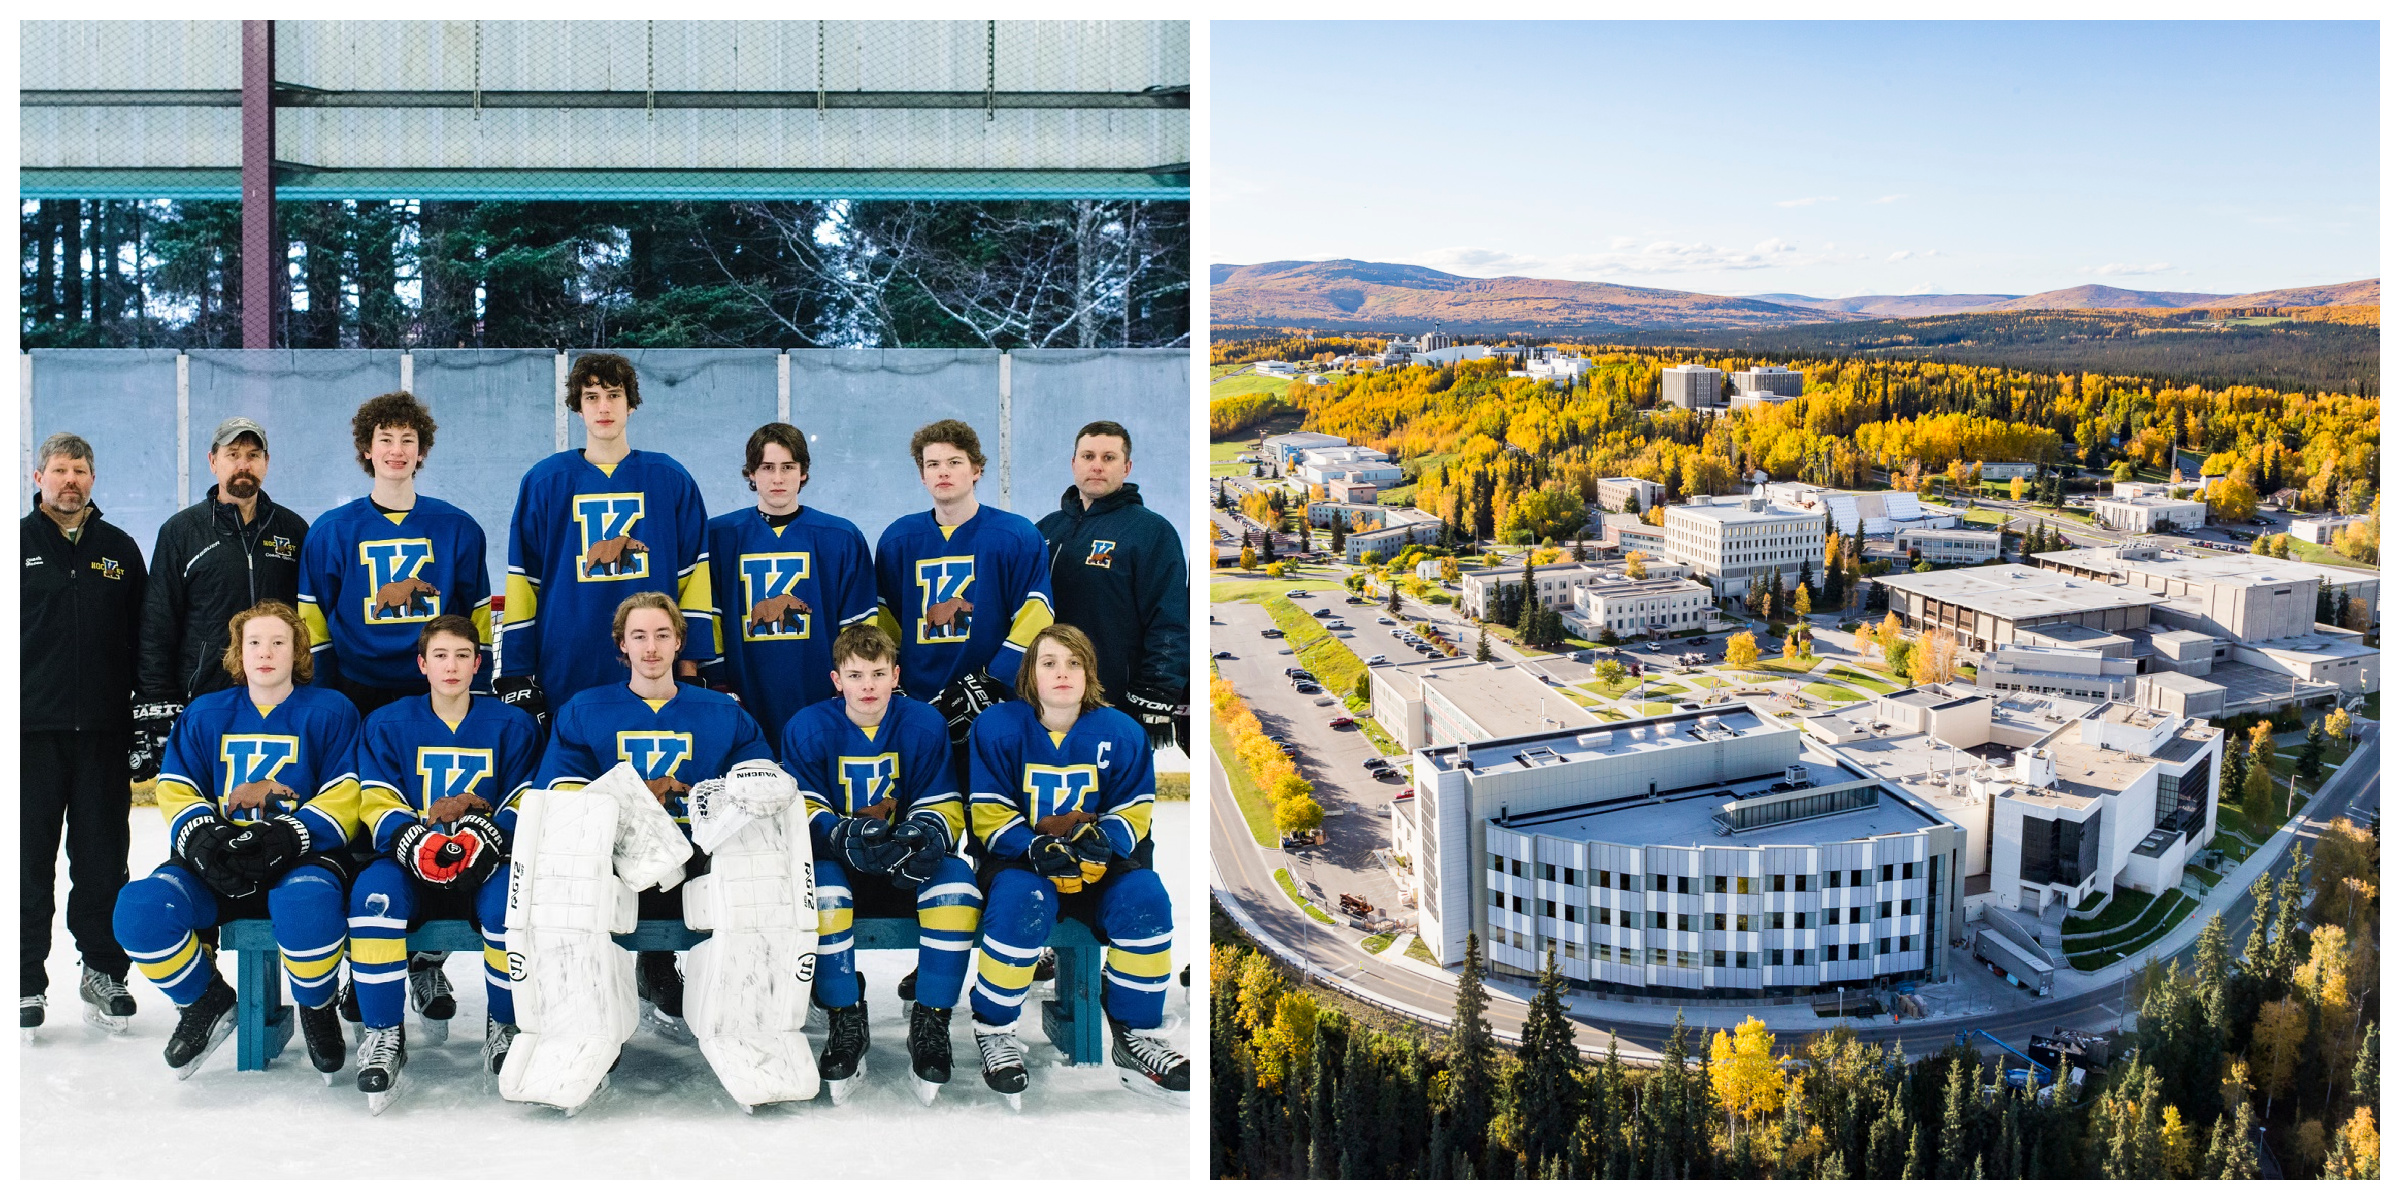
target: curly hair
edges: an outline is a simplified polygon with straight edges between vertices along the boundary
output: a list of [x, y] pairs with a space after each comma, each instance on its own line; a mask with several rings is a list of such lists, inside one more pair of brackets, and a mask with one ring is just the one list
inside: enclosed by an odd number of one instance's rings
[[831, 650], [832, 659], [837, 671], [842, 663], [854, 659], [872, 663], [898, 664], [898, 649], [889, 636], [879, 627], [870, 621], [862, 621], [843, 628], [836, 637]]
[[405, 390], [375, 396], [363, 403], [354, 414], [351, 424], [356, 460], [362, 469], [372, 476], [374, 468], [368, 457], [376, 431], [385, 428], [403, 428], [412, 430], [417, 434], [420, 468], [433, 447], [437, 425], [430, 413], [418, 399]]
[[979, 438], [974, 429], [965, 422], [954, 418], [946, 418], [928, 424], [916, 431], [910, 442], [911, 457], [921, 468], [923, 464], [923, 451], [927, 445], [939, 443], [951, 445], [964, 452], [977, 471], [984, 468], [986, 460], [980, 448]]
[[1080, 701], [1080, 713], [1089, 713], [1107, 705], [1100, 680], [1096, 649], [1088, 636], [1075, 626], [1054, 623], [1037, 632], [1025, 648], [1015, 684], [1018, 696], [1039, 707], [1036, 666], [1043, 641], [1056, 642], [1081, 666], [1085, 674], [1084, 693]]
[[565, 402], [570, 411], [580, 412], [581, 394], [586, 386], [621, 387], [626, 395], [628, 413], [641, 406], [637, 371], [631, 361], [622, 355], [601, 352], [582, 355], [573, 362], [567, 375]]
[[246, 624], [252, 620], [263, 618], [280, 619], [290, 628], [293, 641], [292, 681], [305, 685], [313, 680], [313, 659], [310, 633], [304, 620], [292, 607], [278, 600], [268, 600], [236, 613], [228, 622], [229, 644], [220, 661], [221, 666], [237, 685], [246, 683], [242, 657], [243, 635]]

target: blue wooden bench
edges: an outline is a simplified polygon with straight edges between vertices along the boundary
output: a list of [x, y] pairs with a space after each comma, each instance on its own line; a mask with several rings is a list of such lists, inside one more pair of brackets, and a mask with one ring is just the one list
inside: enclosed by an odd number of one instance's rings
[[[264, 1070], [294, 1035], [294, 1014], [284, 998], [280, 956], [269, 920], [251, 919], [229, 922], [221, 928], [221, 946], [237, 955], [237, 1070]], [[1096, 1065], [1105, 1061], [1107, 1038], [1101, 998], [1102, 945], [1086, 924], [1062, 917], [1047, 944], [1057, 950], [1057, 999], [1042, 1004], [1043, 1033], [1075, 1065]], [[616, 935], [614, 940], [629, 951], [687, 950], [707, 937], [673, 920], [644, 920], [633, 933]], [[481, 953], [483, 943], [473, 924], [462, 920], [430, 921], [408, 938], [409, 950]], [[856, 949], [906, 950], [918, 947], [917, 924], [907, 918], [856, 918], [853, 926]]]

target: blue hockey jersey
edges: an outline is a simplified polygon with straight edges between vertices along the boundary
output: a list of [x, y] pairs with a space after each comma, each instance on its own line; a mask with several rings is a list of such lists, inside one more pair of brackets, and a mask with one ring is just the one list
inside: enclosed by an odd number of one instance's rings
[[863, 534], [847, 520], [805, 506], [778, 530], [755, 507], [713, 518], [707, 524], [706, 544], [719, 620], [713, 649], [722, 658], [706, 672], [712, 680], [729, 684], [764, 730], [781, 731], [796, 713], [833, 695], [831, 646], [841, 627], [874, 618], [877, 603], [872, 562]]
[[900, 517], [884, 530], [874, 553], [881, 606], [877, 618], [900, 648], [901, 683], [908, 695], [930, 701], [959, 676], [985, 670], [1012, 691], [1024, 650], [1033, 636], [1053, 621], [1047, 548], [1031, 521], [985, 504], [961, 526], [940, 527], [930, 510]]
[[559, 452], [536, 465], [523, 479], [511, 520], [502, 640], [502, 675], [535, 677], [554, 708], [588, 687], [625, 682], [630, 676], [610, 646], [610, 629], [617, 604], [632, 594], [653, 590], [675, 596], [689, 627], [680, 657], [701, 663], [714, 656], [715, 617], [705, 541], [705, 514], [699, 488], [682, 466], [667, 455], [637, 450], [610, 466], [593, 465], [578, 451]]
[[320, 515], [301, 545], [299, 610], [310, 631], [317, 686], [342, 680], [384, 690], [419, 691], [427, 686], [416, 664], [416, 641], [425, 623], [446, 612], [467, 615], [473, 622], [485, 657], [473, 686], [487, 691], [490, 678], [491, 598], [484, 531], [467, 512], [440, 500], [423, 496], [407, 512], [385, 513], [364, 497]]
[[839, 696], [811, 705], [794, 716], [782, 731], [780, 763], [794, 776], [808, 811], [812, 842], [820, 858], [832, 854], [827, 837], [838, 819], [894, 800], [893, 820], [924, 809], [938, 813], [947, 824], [954, 845], [963, 841], [967, 830], [963, 802], [954, 778], [946, 722], [931, 705], [904, 695], [893, 695], [881, 722], [869, 730], [852, 723]]
[[1045, 728], [1033, 703], [1019, 700], [998, 704], [979, 715], [970, 729], [971, 819], [977, 840], [1001, 862], [1025, 858], [1034, 835], [1034, 821], [1065, 812], [1101, 813], [1099, 825], [1119, 855], [1131, 858], [1149, 841], [1155, 787], [1150, 743], [1138, 722], [1117, 709], [1104, 707], [1084, 714], [1062, 735]]
[[495, 821], [507, 836], [513, 837], [518, 795], [530, 785], [541, 751], [541, 731], [531, 716], [493, 696], [471, 695], [468, 713], [454, 729], [434, 712], [430, 695], [418, 695], [387, 704], [368, 715], [358, 738], [355, 767], [360, 793], [360, 818], [378, 852], [388, 852], [395, 837], [410, 824], [425, 819], [434, 801], [470, 793], [492, 804]]
[[[672, 777], [688, 786], [725, 775], [735, 763], [752, 759], [774, 760], [775, 755], [755, 720], [732, 699], [702, 687], [682, 683], [674, 699], [649, 701], [622, 684], [584, 690], [554, 712], [550, 741], [534, 776], [537, 788], [579, 789], [622, 762], [630, 762], [644, 781]], [[666, 805], [679, 825], [688, 826], [688, 811], [679, 798]]]
[[[353, 768], [354, 741], [361, 722], [352, 703], [333, 689], [297, 686], [285, 700], [263, 711], [253, 704], [247, 687], [237, 686], [195, 697], [176, 720], [162, 760], [155, 796], [168, 827], [168, 843], [173, 845], [184, 823], [206, 811], [242, 823], [294, 812], [309, 826], [312, 850], [329, 851], [346, 843], [358, 830], [358, 786]], [[262, 810], [247, 810], [237, 819], [225, 810], [224, 800], [239, 785], [264, 780], [284, 784], [298, 799], [273, 795]]]

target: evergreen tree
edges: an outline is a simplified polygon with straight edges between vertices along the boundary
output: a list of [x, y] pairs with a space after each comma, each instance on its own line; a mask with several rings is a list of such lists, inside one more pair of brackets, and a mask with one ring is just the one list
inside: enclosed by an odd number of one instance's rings
[[1479, 627], [1477, 644], [1474, 655], [1477, 662], [1492, 662], [1493, 656], [1489, 642], [1488, 628]]
[[1548, 955], [1521, 1032], [1514, 1099], [1521, 1129], [1521, 1150], [1536, 1164], [1567, 1154], [1575, 1115], [1574, 1096], [1581, 1090], [1579, 1059], [1565, 1005], [1566, 979], [1559, 973], [1554, 949]]
[[1957, 1056], [1950, 1059], [1949, 1081], [1945, 1090], [1938, 1167], [1938, 1179], [1960, 1179], [1965, 1177], [1967, 1161], [1972, 1152], [1968, 1143], [1967, 1108], [1969, 1101], [1969, 1082], [1966, 1062]]
[[1451, 1152], [1468, 1163], [1482, 1162], [1492, 1110], [1495, 1038], [1485, 1014], [1481, 946], [1476, 934], [1469, 932], [1461, 967], [1447, 1052], [1449, 1085], [1443, 1108]]
[[2256, 1126], [2253, 1110], [2246, 1097], [2236, 1107], [2230, 1139], [2222, 1156], [2223, 1164], [2219, 1178], [2230, 1180], [2255, 1180], [2261, 1177], [2254, 1138]]
[[1615, 1035], [1612, 1030], [1608, 1054], [1596, 1076], [1591, 1117], [1600, 1146], [1592, 1156], [1598, 1177], [1605, 1179], [1629, 1179], [1633, 1162], [1625, 1133], [1630, 1116], [1625, 1103], [1629, 1099], [1627, 1078]]
[[2298, 775], [2314, 784], [2319, 778], [2325, 744], [2325, 737], [2321, 721], [2311, 720], [2307, 730], [2307, 739], [2296, 759], [2295, 770]]
[[1327, 1023], [1321, 1022], [1315, 1038], [1308, 1080], [1307, 1107], [1308, 1152], [1307, 1173], [1310, 1179], [1337, 1178], [1341, 1167], [1334, 1098], [1338, 1077]]
[[1334, 1106], [1335, 1139], [1339, 1147], [1334, 1175], [1342, 1179], [1369, 1178], [1379, 1168], [1390, 1165], [1372, 1157], [1377, 1142], [1377, 1104], [1379, 1093], [1376, 1084], [1386, 1073], [1368, 1052], [1369, 1036], [1362, 1030], [1353, 1030], [1345, 1046], [1338, 1093]]
[[2350, 1094], [2380, 1117], [2379, 1035], [2377, 1022], [2371, 1021], [2367, 1024], [2357, 1055], [2354, 1060], [2350, 1082]]
[[1533, 645], [1536, 630], [1536, 613], [1545, 607], [1537, 599], [1533, 556], [1529, 551], [1526, 556], [1520, 587], [1520, 613], [1515, 623], [1521, 643]]

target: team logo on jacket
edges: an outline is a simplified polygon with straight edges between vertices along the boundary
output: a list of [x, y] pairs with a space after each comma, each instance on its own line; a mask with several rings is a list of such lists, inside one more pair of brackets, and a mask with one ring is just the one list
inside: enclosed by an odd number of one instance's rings
[[918, 644], [964, 642], [970, 639], [972, 606], [966, 594], [974, 578], [974, 558], [970, 555], [923, 559], [914, 563], [915, 581], [919, 596], [919, 617], [916, 623], [915, 639]]
[[122, 564], [114, 558], [104, 557], [91, 563], [91, 568], [100, 574], [103, 578], [113, 581], [123, 580], [124, 572]]
[[358, 556], [367, 573], [368, 591], [361, 601], [366, 624], [421, 623], [441, 614], [443, 598], [436, 587], [419, 576], [435, 560], [430, 539], [416, 538], [366, 541], [359, 543]]
[[1095, 764], [1075, 764], [1064, 766], [1028, 764], [1023, 768], [1022, 791], [1031, 801], [1034, 819], [1068, 812], [1085, 811], [1085, 800], [1099, 788], [1099, 767]]
[[624, 731], [617, 734], [616, 747], [619, 760], [631, 763], [644, 781], [670, 777], [692, 757], [693, 734], [675, 731]]
[[845, 800], [844, 813], [854, 814], [882, 803], [891, 797], [898, 780], [897, 753], [887, 753], [870, 756], [840, 756], [837, 760], [837, 770]]
[[492, 778], [493, 770], [493, 753], [490, 749], [423, 746], [417, 750], [415, 768], [420, 781], [419, 812], [429, 811], [436, 801], [469, 793], [481, 795], [476, 788]]
[[268, 536], [261, 541], [261, 551], [271, 557], [294, 561], [297, 556], [297, 546], [291, 538], [280, 536]]
[[[296, 735], [252, 734], [227, 734], [220, 737], [220, 764], [224, 795], [243, 784], [275, 779], [280, 771], [298, 759], [299, 740]], [[263, 819], [281, 811], [281, 798], [270, 796], [256, 818]]]
[[645, 514], [645, 496], [637, 493], [577, 494], [572, 499], [572, 513], [578, 535], [579, 553], [575, 563], [578, 582], [634, 580], [650, 576], [650, 547], [633, 536], [634, 528]]
[[737, 564], [741, 580], [745, 618], [741, 627], [744, 641], [805, 640], [812, 634], [812, 612], [807, 603], [795, 594], [800, 584], [812, 576], [813, 555], [807, 552], [741, 554]]
[[1091, 543], [1084, 565], [1107, 569], [1111, 569], [1113, 552], [1116, 544], [1113, 540], [1102, 540], [1096, 539]]

